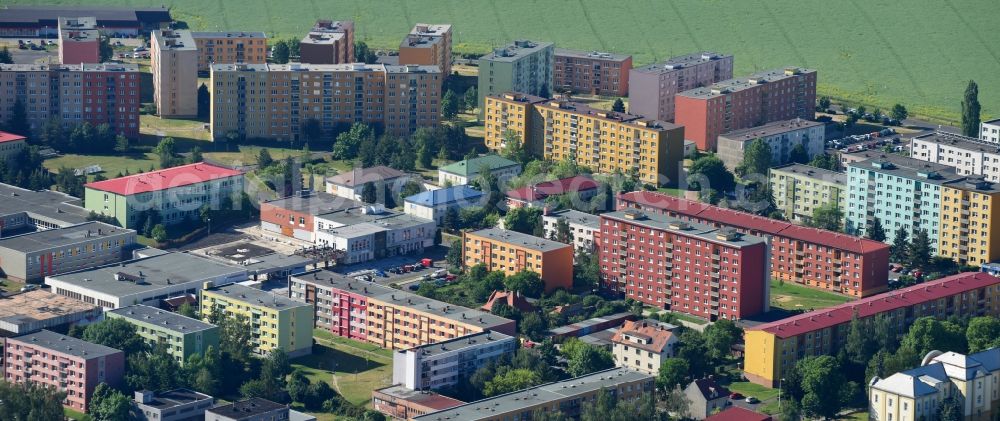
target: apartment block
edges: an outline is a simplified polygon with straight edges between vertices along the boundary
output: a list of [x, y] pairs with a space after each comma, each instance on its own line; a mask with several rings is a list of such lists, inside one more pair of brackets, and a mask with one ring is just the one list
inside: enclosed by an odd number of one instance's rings
[[945, 132], [934, 132], [913, 137], [910, 141], [910, 157], [935, 164], [945, 165], [954, 168], [956, 173], [960, 175], [977, 175], [984, 176], [989, 182], [1000, 182], [1000, 150], [997, 143], [987, 140], [981, 140]]
[[154, 98], [157, 114], [161, 117], [194, 117], [198, 115], [197, 93], [198, 85], [198, 62], [199, 56], [198, 47], [189, 30], [156, 30], [151, 32], [151, 56], [150, 67], [153, 77]]
[[769, 172], [769, 183], [774, 200], [776, 209], [782, 212], [786, 220], [804, 223], [811, 221], [815, 209], [832, 204], [845, 213], [847, 205], [847, 175], [841, 172], [833, 171], [801, 164], [789, 164], [782, 166], [771, 168]]
[[345, 64], [357, 62], [354, 51], [355, 27], [354, 22], [350, 20], [341, 21], [325, 20], [318, 20], [313, 27], [299, 43], [301, 63], [318, 64]]
[[845, 230], [855, 235], [865, 235], [871, 221], [878, 217], [886, 232], [886, 241], [892, 242], [898, 229], [903, 228], [912, 239], [917, 230], [926, 230], [934, 251], [938, 250], [940, 212], [941, 208], [941, 185], [963, 179], [951, 167], [926, 162], [894, 154], [883, 154], [876, 158], [849, 164], [847, 169], [848, 179], [848, 195]]
[[768, 387], [776, 387], [780, 378], [786, 376], [798, 360], [811, 356], [834, 355], [844, 346], [852, 320], [856, 319], [867, 325], [883, 318], [893, 334], [903, 335], [916, 318], [928, 316], [942, 320], [950, 317], [997, 316], [1000, 312], [1000, 278], [981, 272], [967, 272], [849, 302], [829, 308], [804, 313], [776, 321], [748, 328], [745, 335], [744, 374], [750, 381]]
[[492, 421], [522, 419], [529, 419], [537, 412], [546, 412], [557, 409], [567, 417], [578, 417], [585, 403], [594, 401], [600, 392], [607, 391], [618, 401], [631, 401], [655, 392], [655, 376], [621, 368], [613, 368], [570, 379], [541, 385], [469, 403], [442, 411], [431, 413], [413, 418], [416, 421], [441, 421], [452, 420], [475, 421]]
[[480, 175], [481, 171], [486, 170], [499, 181], [506, 181], [521, 174], [522, 168], [520, 164], [495, 154], [489, 154], [459, 161], [438, 168], [438, 184], [444, 186], [449, 183], [454, 186], [467, 185]]
[[209, 72], [213, 64], [231, 64], [235, 63], [256, 64], [266, 63], [268, 52], [267, 37], [264, 32], [220, 31], [214, 32], [190, 32], [198, 51], [197, 72]]
[[551, 96], [554, 85], [553, 69], [554, 65], [554, 44], [549, 42], [535, 42], [527, 40], [518, 40], [506, 46], [497, 48], [492, 52], [479, 58], [478, 65], [479, 70], [478, 87], [478, 107], [482, 110], [487, 96], [502, 94], [506, 92], [515, 92], [544, 97]]
[[431, 66], [436, 65], [440, 67], [445, 77], [451, 75], [452, 57], [452, 26], [448, 24], [431, 24], [417, 23], [399, 45], [399, 64], [404, 65], [414, 64]]
[[27, 148], [27, 142], [26, 137], [11, 133], [0, 131], [0, 161], [8, 161], [16, 157]]
[[717, 142], [717, 155], [724, 163], [728, 169], [733, 170], [743, 162], [746, 150], [754, 140], [761, 139], [769, 146], [771, 153], [771, 165], [776, 166], [785, 164], [790, 162], [790, 154], [795, 147], [801, 145], [806, 154], [810, 158], [825, 152], [825, 124], [820, 122], [797, 119], [779, 121], [755, 127], [733, 131], [718, 136]]
[[800, 226], [788, 222], [771, 219], [653, 192], [630, 192], [618, 196], [618, 210], [632, 208], [641, 210], [649, 214], [658, 213], [692, 222], [707, 224], [720, 228], [725, 227], [733, 228], [743, 233], [767, 238], [770, 245], [770, 277], [857, 297], [869, 296], [886, 290], [890, 247], [885, 243], [825, 230]]
[[9, 119], [15, 103], [19, 100], [25, 105], [29, 124], [34, 131], [40, 130], [51, 118], [58, 118], [65, 124], [80, 124], [86, 122], [94, 126], [107, 123], [114, 133], [121, 134], [131, 139], [137, 139], [139, 135], [139, 112], [141, 105], [141, 88], [139, 67], [134, 64], [112, 63], [85, 64], [59, 65], [37, 64], [0, 64], [0, 101], [0, 121]]
[[[1000, 259], [1000, 200], [1000, 186], [977, 176], [941, 185], [941, 203], [937, 249], [939, 255], [951, 258], [961, 264], [980, 266]], [[994, 238], [999, 243], [993, 243]]]
[[211, 316], [214, 312], [227, 317], [243, 316], [250, 325], [253, 339], [250, 345], [255, 354], [266, 357], [272, 349], [281, 349], [291, 358], [311, 354], [313, 342], [312, 335], [314, 306], [312, 305], [239, 284], [228, 285], [201, 290], [200, 310], [203, 318]]
[[498, 332], [485, 331], [433, 344], [427, 344], [404, 350], [396, 350], [393, 355], [393, 377], [392, 384], [398, 384], [412, 390], [433, 390], [456, 385], [460, 379], [468, 378], [479, 368], [491, 362], [495, 362], [505, 355], [513, 355], [519, 345], [515, 338]]
[[100, 63], [100, 34], [95, 17], [58, 17], [58, 42], [60, 63], [67, 64]]
[[290, 277], [290, 295], [292, 299], [315, 305], [315, 328], [329, 331], [334, 335], [371, 343], [387, 349], [404, 350], [424, 345], [442, 342], [486, 331], [508, 335], [516, 335], [515, 322], [489, 313], [454, 305], [374, 283], [362, 282], [347, 276], [328, 271], [320, 270]]
[[1000, 119], [995, 119], [993, 120], [985, 121], [980, 124], [980, 134], [979, 139], [993, 144], [1000, 144]]
[[409, 389], [401, 385], [394, 385], [385, 388], [373, 390], [371, 406], [375, 410], [394, 420], [408, 420], [428, 413], [437, 412], [464, 404], [464, 402], [430, 391]]
[[88, 222], [83, 224], [62, 228], [27, 233], [0, 239], [0, 269], [7, 278], [21, 282], [30, 282], [37, 283], [47, 276], [60, 274], [122, 261], [136, 244], [136, 231], [129, 229], [125, 229], [99, 222]]
[[433, 127], [439, 125], [442, 75], [438, 66], [391, 66], [380, 64], [217, 64], [212, 67], [211, 80], [212, 97], [211, 112], [212, 136], [218, 140], [232, 133], [241, 138], [253, 138], [286, 141], [299, 139], [302, 127], [307, 121], [317, 120], [326, 133], [359, 122], [375, 126], [392, 135], [407, 135], [421, 127]]
[[583, 51], [555, 48], [553, 79], [555, 90], [606, 96], [627, 96], [629, 91], [629, 74], [632, 69], [632, 56], [594, 51]]
[[588, 252], [593, 251], [594, 247], [594, 233], [600, 229], [600, 220], [599, 216], [570, 209], [566, 209], [542, 214], [544, 234], [546, 238], [555, 238], [558, 234], [558, 221], [564, 221], [568, 226], [570, 231], [571, 243], [577, 251], [582, 250]]
[[138, 335], [152, 348], [162, 344], [167, 347], [167, 351], [182, 367], [191, 355], [202, 355], [210, 347], [219, 350], [220, 332], [219, 327], [202, 321], [142, 304], [138, 304], [111, 310], [105, 313], [106, 317], [110, 319], [120, 318], [135, 326]]
[[145, 221], [139, 218], [145, 210], [158, 211], [163, 224], [170, 225], [198, 218], [203, 204], [218, 210], [224, 199], [236, 197], [243, 192], [244, 179], [243, 172], [206, 163], [195, 163], [186, 165], [85, 184], [85, 206], [90, 211], [113, 218], [123, 227], [130, 228], [143, 225]]
[[44, 329], [51, 329], [76, 324], [82, 326], [101, 319], [103, 311], [100, 307], [43, 290], [36, 290], [20, 293], [14, 293], [0, 297], [0, 337], [22, 335]]
[[215, 399], [211, 396], [187, 389], [176, 389], [168, 391], [158, 392], [146, 390], [136, 391], [132, 403], [132, 410], [130, 414], [134, 421], [180, 421], [203, 420], [205, 411], [215, 405]]
[[545, 292], [552, 292], [560, 288], [567, 290], [572, 289], [574, 248], [570, 245], [513, 231], [493, 228], [474, 231], [465, 231], [462, 236], [464, 264], [468, 267], [483, 263], [489, 271], [500, 271], [509, 276], [522, 271], [535, 272], [540, 276], [545, 286]]
[[813, 118], [816, 98], [817, 74], [815, 70], [793, 67], [756, 73], [744, 78], [731, 79], [677, 93], [675, 100], [675, 123], [685, 127], [686, 139], [694, 141], [698, 149], [704, 151], [716, 151], [718, 135], [737, 130], [754, 127], [777, 121], [799, 118], [808, 120]]
[[675, 349], [679, 341], [678, 337], [662, 324], [644, 321], [626, 321], [614, 334], [611, 339], [613, 349], [612, 353], [618, 366], [631, 369], [649, 374], [656, 375], [662, 362], [667, 358], [672, 358], [675, 354]]
[[690, 222], [658, 214], [647, 214], [634, 209], [601, 214], [601, 230], [595, 233], [595, 244], [600, 261], [601, 288], [612, 294], [636, 300], [655, 307], [693, 315], [708, 320], [726, 319], [738, 320], [768, 311], [768, 247], [764, 238], [741, 233], [727, 228], [721, 229], [704, 224]]
[[92, 395], [98, 384], [105, 383], [115, 388], [121, 384], [124, 376], [125, 357], [122, 351], [101, 345], [95, 344], [46, 330], [6, 339], [4, 348], [5, 380], [11, 383], [28, 383], [63, 391], [67, 394], [63, 406], [79, 412], [86, 412]]
[[675, 117], [675, 94], [708, 85], [733, 78], [733, 56], [711, 52], [703, 52], [669, 58], [662, 62], [632, 69], [629, 73], [629, 113], [642, 115], [652, 119], [673, 122]]
[[637, 173], [641, 182], [656, 185], [675, 184], [679, 179], [680, 163], [683, 159], [685, 128], [657, 120], [648, 120], [636, 115], [595, 109], [585, 104], [563, 100], [538, 102], [520, 97], [516, 94], [488, 96], [484, 112], [486, 146], [494, 150], [502, 150], [505, 146], [503, 134], [513, 126], [526, 136], [523, 140], [525, 147], [548, 160], [574, 159], [579, 164], [600, 173]]
[[316, 421], [316, 417], [290, 409], [288, 405], [281, 404], [257, 397], [241, 400], [207, 409], [204, 417], [204, 421]]
[[932, 351], [918, 367], [892, 374], [885, 378], [876, 377], [871, 381], [869, 391], [869, 420], [907, 420], [938, 419], [941, 402], [949, 398], [957, 398], [960, 402], [963, 420], [987, 420], [993, 418], [1000, 408], [1000, 391], [997, 382], [1000, 377], [1000, 347], [966, 355], [951, 351]]

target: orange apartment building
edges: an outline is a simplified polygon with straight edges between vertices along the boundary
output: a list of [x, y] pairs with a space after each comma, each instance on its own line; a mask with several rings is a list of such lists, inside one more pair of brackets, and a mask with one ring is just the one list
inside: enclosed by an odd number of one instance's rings
[[680, 164], [683, 159], [684, 127], [657, 120], [649, 120], [635, 115], [596, 109], [585, 104], [562, 100], [545, 100], [537, 97], [516, 93], [487, 96], [484, 105], [485, 144], [491, 150], [502, 151], [505, 146], [504, 135], [509, 129], [520, 135], [525, 146], [535, 154], [549, 160], [573, 159], [580, 165], [605, 174], [620, 172], [624, 174], [635, 172], [643, 183], [655, 185], [674, 185], [679, 178]]
[[354, 53], [354, 22], [349, 20], [344, 21], [318, 20], [314, 26], [300, 42], [299, 46], [300, 52], [300, 62], [314, 64], [339, 64], [352, 63], [356, 61]]
[[493, 228], [463, 233], [463, 256], [465, 265], [469, 267], [482, 263], [490, 271], [499, 270], [510, 276], [522, 271], [530, 271], [539, 274], [545, 286], [545, 292], [551, 292], [559, 288], [572, 289], [574, 251], [572, 246], [558, 242], [517, 232]]
[[446, 77], [451, 74], [452, 48], [452, 26], [447, 24], [429, 24], [417, 23], [399, 45], [399, 64], [435, 65], [439, 66]]
[[253, 64], [266, 63], [268, 53], [267, 38], [265, 32], [222, 31], [224, 32], [191, 32], [198, 50], [198, 72], [208, 72], [213, 64], [219, 63], [223, 64], [240, 63]]
[[632, 56], [594, 51], [590, 52], [556, 48], [554, 58], [554, 89], [595, 95], [628, 96], [629, 74], [632, 68]]
[[240, 138], [256, 138], [286, 141], [299, 139], [302, 125], [311, 119], [318, 121], [326, 132], [358, 122], [369, 124], [394, 135], [407, 135], [421, 127], [433, 127], [439, 125], [442, 76], [438, 66], [393, 66], [381, 64], [291, 64], [217, 64], [212, 67], [211, 78], [212, 95], [211, 122], [213, 139], [221, 139], [232, 131]]

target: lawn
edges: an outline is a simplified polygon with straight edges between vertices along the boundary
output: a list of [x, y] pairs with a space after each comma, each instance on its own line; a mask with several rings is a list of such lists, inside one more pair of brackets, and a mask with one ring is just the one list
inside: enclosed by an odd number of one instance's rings
[[391, 351], [378, 348], [371, 345], [332, 336], [322, 331], [315, 331], [317, 340], [313, 354], [292, 360], [292, 364], [295, 369], [300, 369], [312, 381], [326, 381], [349, 401], [357, 405], [365, 405], [370, 401], [372, 390], [391, 385], [392, 365]]
[[64, 415], [68, 418], [77, 421], [91, 421], [94, 419], [89, 415], [64, 407]]
[[140, 116], [140, 133], [144, 136], [151, 137], [155, 139], [163, 137], [172, 137], [179, 140], [202, 141], [211, 141], [211, 132], [204, 127], [209, 123], [204, 121], [193, 119], [166, 119], [153, 115], [144, 114]]
[[753, 396], [763, 401], [766, 400], [777, 397], [778, 393], [778, 389], [769, 388], [749, 382], [734, 382], [726, 386], [730, 391], [740, 393], [747, 397]]
[[123, 174], [127, 171], [131, 174], [148, 171], [152, 167], [158, 167], [158, 161], [153, 153], [135, 153], [127, 156], [109, 155], [89, 155], [65, 154], [58, 157], [45, 160], [43, 165], [51, 171], [55, 172], [64, 167], [71, 169], [81, 169], [91, 165], [100, 165], [103, 171], [103, 175], [108, 178], [112, 178], [119, 173]]
[[850, 297], [820, 290], [788, 282], [780, 283], [775, 280], [771, 280], [770, 303], [772, 307], [777, 307], [789, 310], [808, 310], [828, 307], [844, 303], [850, 301]]
[[21, 282], [14, 281], [10, 279], [4, 278], [0, 278], [0, 291], [9, 294], [20, 292], [21, 289], [25, 284]]
[[[1000, 95], [994, 94], [1000, 83], [1000, 32], [994, 30], [996, 0], [837, 1], [817, 0], [633, 0], [626, 2], [591, 0], [537, 2], [533, 0], [428, 0], [417, 2], [410, 0], [337, 0], [300, 2], [291, 13], [287, 2], [275, 0], [219, 1], [175, 0], [9, 0], [6, 4], [88, 4], [170, 6], [175, 19], [183, 20], [194, 30], [259, 30], [279, 38], [301, 38], [317, 18], [354, 19], [358, 30], [357, 38], [377, 48], [397, 49], [400, 40], [417, 21], [454, 24], [454, 49], [460, 53], [485, 53], [496, 45], [520, 38], [555, 42], [559, 47], [633, 54], [636, 66], [703, 49], [735, 54], [735, 74], [744, 75], [756, 70], [796, 65], [818, 69], [820, 94], [866, 102], [887, 109], [897, 102], [905, 103], [912, 113], [939, 115], [955, 120], [959, 115], [961, 94], [969, 78], [980, 82], [984, 114], [992, 116], [1000, 115]], [[934, 25], [913, 25], [931, 21]]]

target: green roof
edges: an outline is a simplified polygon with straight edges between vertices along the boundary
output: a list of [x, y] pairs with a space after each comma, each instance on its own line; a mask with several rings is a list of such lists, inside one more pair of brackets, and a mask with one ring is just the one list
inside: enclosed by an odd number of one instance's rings
[[462, 160], [440, 168], [438, 170], [466, 177], [478, 174], [480, 169], [487, 165], [492, 170], [518, 165], [517, 163], [508, 159], [495, 155], [488, 155], [467, 160]]

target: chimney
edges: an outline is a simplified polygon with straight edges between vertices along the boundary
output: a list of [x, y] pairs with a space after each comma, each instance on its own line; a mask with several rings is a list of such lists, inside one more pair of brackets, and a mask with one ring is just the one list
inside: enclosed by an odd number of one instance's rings
[[134, 399], [138, 402], [144, 404], [149, 404], [152, 400], [154, 396], [154, 392], [149, 390], [141, 390], [134, 393]]

